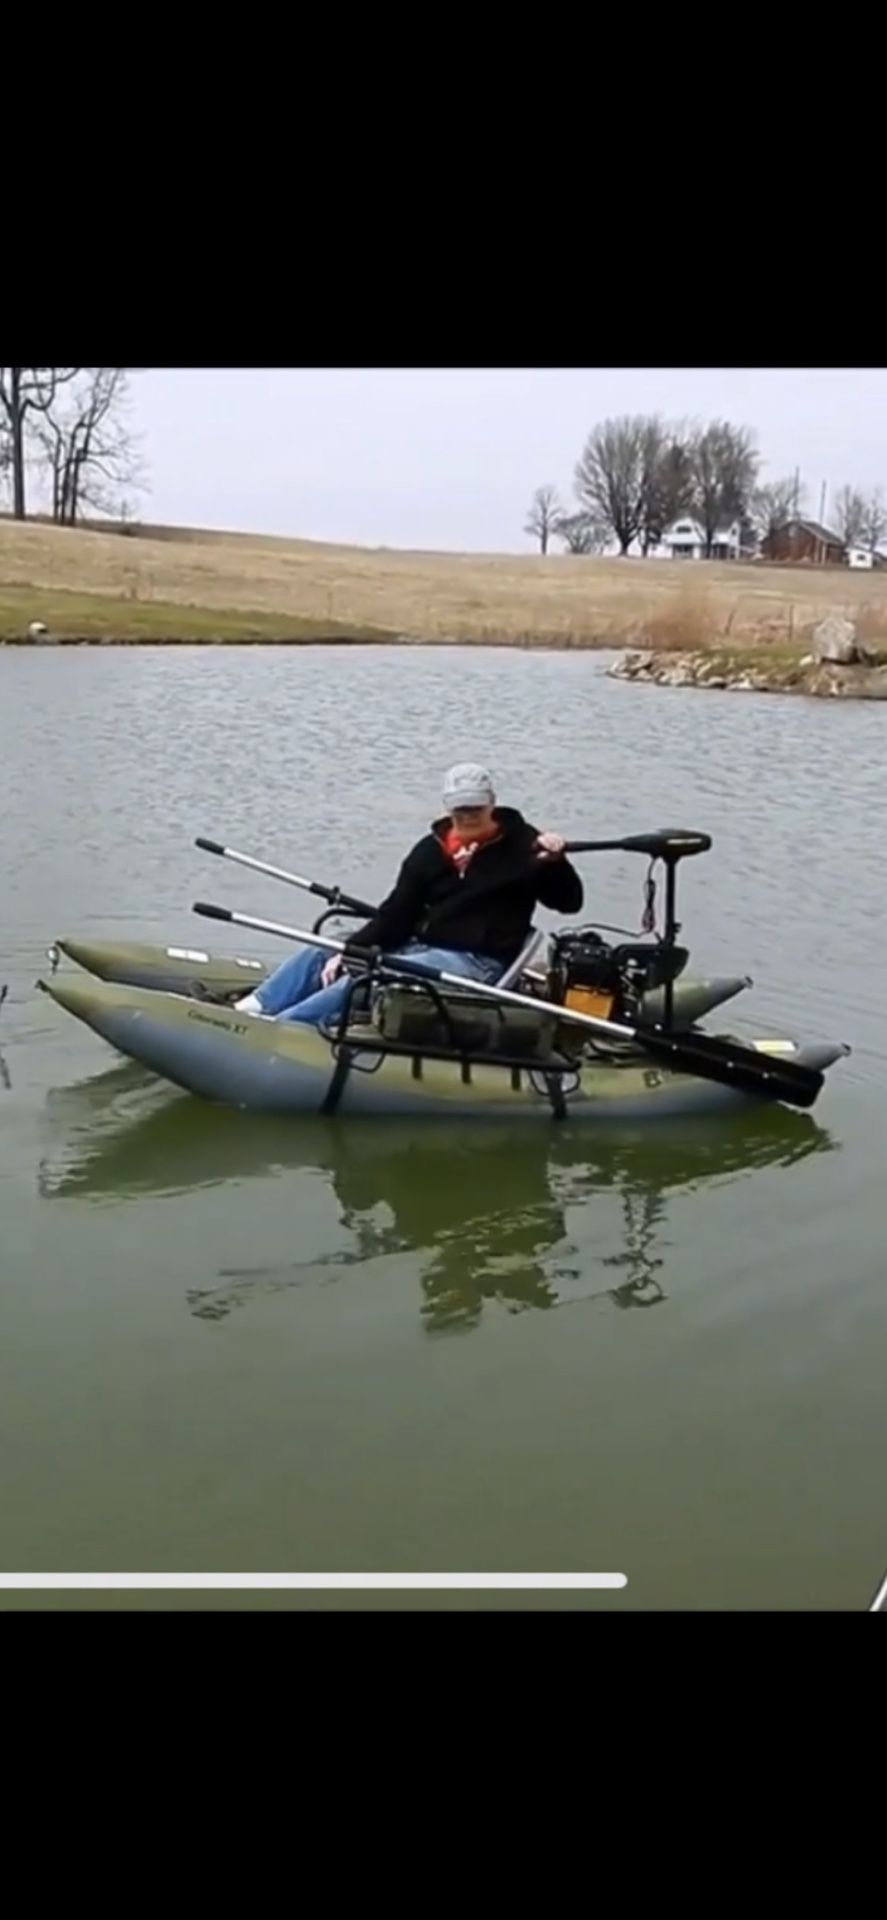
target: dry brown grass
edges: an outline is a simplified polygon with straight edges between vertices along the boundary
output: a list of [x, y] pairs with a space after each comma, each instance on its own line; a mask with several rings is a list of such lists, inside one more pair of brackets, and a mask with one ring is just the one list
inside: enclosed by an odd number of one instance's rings
[[[787, 600], [783, 606], [765, 606], [760, 600], [749, 607], [746, 595], [740, 595], [730, 604], [719, 581], [709, 584], [708, 568], [703, 578], [694, 567], [693, 580], [684, 576], [677, 590], [656, 608], [643, 627], [642, 644], [646, 650], [668, 652], [723, 652], [732, 648], [746, 653], [751, 646], [772, 657], [799, 658], [811, 648], [814, 630], [827, 612], [847, 614], [856, 623], [858, 638], [870, 651], [887, 650], [887, 582], [881, 590], [881, 599], [863, 598], [855, 576], [840, 575], [841, 586], [851, 588], [850, 595], [825, 597], [811, 607], [811, 596]], [[872, 593], [871, 578], [865, 583], [869, 597]], [[823, 575], [823, 584], [835, 578]]]
[[722, 631], [723, 609], [718, 606], [716, 598], [704, 582], [693, 583], [684, 579], [676, 592], [654, 609], [643, 628], [642, 641], [644, 649], [666, 652], [696, 652], [706, 650], [714, 645]]
[[107, 601], [109, 637], [114, 631], [115, 608], [177, 607], [221, 615], [236, 628], [237, 616], [285, 616], [307, 633], [312, 622], [424, 641], [479, 641], [489, 644], [579, 646], [653, 645], [685, 648], [716, 645], [799, 644], [803, 633], [830, 609], [887, 627], [887, 576], [857, 575], [842, 571], [711, 564], [693, 567], [693, 582], [686, 577], [687, 562], [460, 555], [367, 549], [184, 529], [145, 529], [137, 536], [0, 521], [0, 587], [15, 588], [14, 600], [34, 598], [28, 617], [41, 619], [40, 590], [86, 594], [98, 607]]

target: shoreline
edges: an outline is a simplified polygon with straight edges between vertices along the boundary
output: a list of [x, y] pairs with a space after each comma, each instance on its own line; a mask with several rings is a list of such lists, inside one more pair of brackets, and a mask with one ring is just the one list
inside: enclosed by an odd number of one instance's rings
[[223, 634], [187, 635], [144, 634], [140, 635], [72, 635], [25, 637], [0, 635], [0, 649], [19, 650], [62, 650], [68, 648], [108, 648], [191, 647], [195, 646], [231, 648], [265, 646], [286, 647], [403, 645], [416, 644], [397, 636], [365, 634], [274, 636], [263, 634], [227, 635]]
[[845, 666], [830, 662], [815, 662], [793, 650], [768, 648], [765, 644], [730, 650], [714, 647], [684, 652], [647, 649], [608, 636], [596, 641], [577, 635], [546, 636], [514, 634], [468, 639], [463, 636], [416, 636], [387, 632], [309, 631], [296, 634], [240, 633], [138, 634], [104, 633], [9, 636], [0, 632], [0, 649], [23, 650], [82, 648], [219, 647], [400, 647], [416, 649], [456, 647], [545, 652], [615, 653], [620, 657], [604, 670], [608, 678], [636, 685], [855, 700], [887, 700], [887, 657], [872, 663]]
[[90, 647], [178, 647], [195, 646], [216, 647], [259, 646], [290, 647], [385, 646], [417, 649], [424, 648], [470, 647], [478, 650], [511, 649], [526, 651], [582, 651], [592, 653], [622, 651], [632, 644], [605, 636], [595, 640], [578, 635], [512, 634], [475, 636], [410, 635], [385, 632], [343, 633], [308, 632], [296, 635], [243, 633], [239, 634], [142, 634], [138, 635], [104, 634], [45, 635], [37, 637], [0, 635], [0, 648], [32, 650]]
[[572, 652], [617, 654], [605, 670], [606, 677], [628, 684], [849, 700], [887, 700], [887, 651], [873, 651], [862, 661], [849, 665], [817, 660], [795, 648], [761, 642], [742, 646], [705, 645], [690, 649], [638, 647], [636, 640], [605, 635], [593, 639], [583, 634], [497, 633], [478, 636], [400, 633], [383, 629], [363, 629], [321, 622], [296, 622], [267, 619], [262, 624], [233, 615], [212, 618], [204, 609], [188, 609], [190, 631], [122, 631], [101, 625], [89, 632], [8, 633], [0, 624], [0, 649], [133, 648], [328, 647], [476, 648], [557, 653]]

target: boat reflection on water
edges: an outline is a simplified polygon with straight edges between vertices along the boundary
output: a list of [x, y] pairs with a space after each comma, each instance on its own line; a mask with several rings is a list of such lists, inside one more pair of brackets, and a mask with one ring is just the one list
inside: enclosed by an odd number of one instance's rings
[[[351, 1246], [318, 1258], [219, 1269], [211, 1284], [188, 1291], [188, 1308], [198, 1318], [217, 1321], [263, 1294], [328, 1282], [373, 1260], [423, 1255], [421, 1314], [430, 1332], [471, 1327], [491, 1302], [513, 1312], [605, 1300], [620, 1308], [653, 1306], [667, 1298], [661, 1280], [668, 1199], [679, 1192], [792, 1164], [836, 1145], [810, 1115], [781, 1108], [754, 1108], [728, 1119], [615, 1131], [574, 1126], [502, 1125], [249, 1116], [170, 1093], [139, 1069], [127, 1065], [49, 1095], [46, 1115], [50, 1138], [38, 1174], [44, 1199], [118, 1204], [150, 1197], [170, 1198], [235, 1183], [319, 1174], [328, 1181]], [[617, 1252], [599, 1252], [603, 1195], [620, 1199], [621, 1223], [608, 1214], [607, 1230], [617, 1234]]]
[[[12, 1082], [10, 1072], [1, 1046], [0, 1049], [0, 1088], [5, 1091], [12, 1091]], [[0, 1013], [8, 995], [8, 986], [4, 983], [0, 988]]]

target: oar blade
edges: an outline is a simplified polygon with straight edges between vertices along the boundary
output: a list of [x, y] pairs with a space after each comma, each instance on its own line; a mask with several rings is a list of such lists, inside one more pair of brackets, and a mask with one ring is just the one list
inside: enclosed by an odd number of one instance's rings
[[675, 1069], [743, 1091], [805, 1109], [813, 1106], [824, 1084], [824, 1073], [787, 1057], [716, 1036], [692, 1032], [675, 1034], [644, 1029], [637, 1034], [638, 1042], [651, 1053], [666, 1060]]

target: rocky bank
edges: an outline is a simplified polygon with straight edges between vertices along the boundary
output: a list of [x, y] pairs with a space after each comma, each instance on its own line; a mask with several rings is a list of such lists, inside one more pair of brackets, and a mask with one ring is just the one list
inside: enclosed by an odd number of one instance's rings
[[861, 642], [853, 622], [832, 614], [815, 629], [809, 653], [795, 655], [765, 646], [739, 651], [715, 648], [683, 654], [641, 649], [624, 654], [608, 671], [610, 677], [635, 682], [677, 687], [693, 686], [740, 692], [765, 692], [851, 699], [887, 700], [887, 653]]

